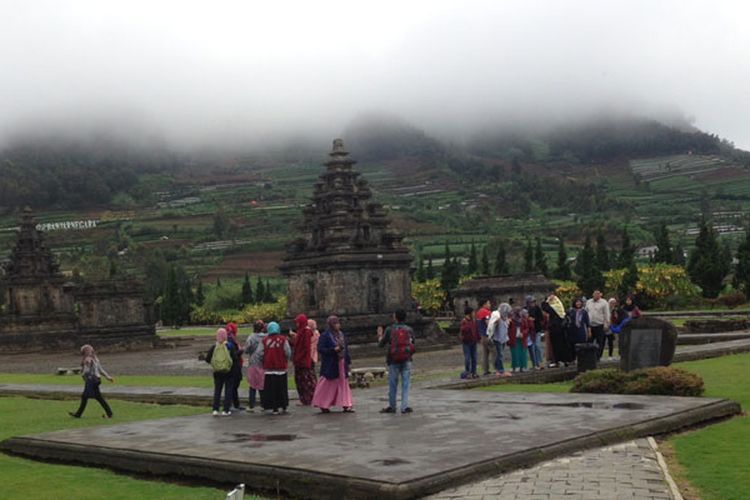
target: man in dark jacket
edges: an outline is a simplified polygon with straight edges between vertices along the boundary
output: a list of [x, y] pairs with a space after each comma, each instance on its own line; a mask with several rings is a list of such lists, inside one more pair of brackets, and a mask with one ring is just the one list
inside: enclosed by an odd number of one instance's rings
[[389, 406], [381, 410], [382, 413], [395, 413], [399, 375], [402, 384], [401, 413], [412, 413], [412, 409], [408, 404], [408, 400], [410, 384], [411, 360], [415, 349], [415, 342], [413, 329], [405, 324], [406, 313], [402, 308], [394, 312], [394, 324], [388, 327], [384, 331], [382, 326], [378, 326], [378, 343], [380, 347], [388, 346], [386, 361], [389, 372]]

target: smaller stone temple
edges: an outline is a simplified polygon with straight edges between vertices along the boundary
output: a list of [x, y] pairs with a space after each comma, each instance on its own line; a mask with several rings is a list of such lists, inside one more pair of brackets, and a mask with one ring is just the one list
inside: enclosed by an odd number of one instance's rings
[[323, 172], [314, 186], [312, 201], [304, 210], [304, 220], [300, 228], [303, 236], [289, 244], [281, 271], [288, 279], [288, 317], [303, 312], [314, 318], [324, 319], [334, 313], [340, 317], [352, 344], [374, 342], [376, 326], [389, 324], [392, 313], [401, 307], [407, 311], [409, 324], [413, 326], [418, 336], [431, 337], [439, 334], [440, 330], [436, 323], [419, 315], [412, 297], [410, 270], [412, 258], [400, 234], [393, 229], [382, 205], [372, 200], [372, 194], [367, 182], [352, 166], [356, 163], [348, 154], [341, 139], [335, 139]]
[[98, 347], [129, 348], [141, 345], [152, 345], [156, 337], [149, 304], [143, 302], [143, 285], [133, 279], [117, 280], [81, 284], [68, 280], [60, 271], [49, 248], [45, 244], [43, 235], [37, 228], [31, 210], [26, 208], [23, 212], [16, 242], [0, 282], [2, 286], [4, 307], [0, 313], [0, 352], [25, 352], [54, 348], [59, 349], [75, 348], [88, 342]]
[[491, 276], [478, 276], [465, 282], [452, 292], [454, 313], [457, 319], [463, 317], [464, 308], [468, 305], [476, 310], [485, 300], [491, 299], [493, 306], [513, 298], [514, 305], [524, 306], [526, 295], [532, 295], [540, 302], [556, 289], [555, 284], [541, 274], [529, 273], [512, 274]]

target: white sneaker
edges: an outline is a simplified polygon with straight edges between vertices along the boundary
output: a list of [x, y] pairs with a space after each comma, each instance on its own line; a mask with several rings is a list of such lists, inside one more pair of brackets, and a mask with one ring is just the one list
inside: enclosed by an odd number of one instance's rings
[[215, 417], [220, 415], [219, 411], [214, 410], [212, 413], [213, 416]]
[[609, 357], [608, 358], [609, 361], [613, 361], [614, 359], [615, 358], [611, 356]]
[[220, 414], [223, 416], [230, 416], [233, 414], [229, 411], [225, 411]]

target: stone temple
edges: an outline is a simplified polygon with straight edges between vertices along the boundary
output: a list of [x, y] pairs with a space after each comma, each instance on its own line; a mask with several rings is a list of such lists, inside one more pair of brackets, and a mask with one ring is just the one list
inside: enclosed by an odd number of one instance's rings
[[341, 139], [335, 139], [323, 172], [315, 184], [311, 203], [304, 208], [304, 221], [300, 228], [303, 236], [289, 244], [281, 271], [288, 279], [288, 316], [292, 317], [301, 312], [323, 321], [331, 313], [339, 316], [352, 344], [373, 342], [377, 325], [390, 323], [392, 312], [401, 307], [407, 311], [408, 321], [420, 337], [436, 338], [440, 331], [435, 322], [421, 317], [416, 311], [416, 304], [411, 295], [411, 280], [410, 271], [412, 258], [400, 234], [393, 229], [382, 205], [372, 200], [372, 193], [367, 182], [352, 166], [356, 163], [348, 154]]
[[114, 280], [92, 283], [78, 283], [68, 280], [59, 270], [51, 251], [46, 245], [42, 233], [37, 229], [31, 210], [27, 208], [23, 213], [17, 238], [1, 280], [4, 306], [0, 314], [0, 352], [23, 352], [53, 348], [75, 348], [84, 343], [92, 343], [95, 347], [126, 348], [141, 345], [152, 345], [156, 337], [153, 323], [150, 319], [151, 306], [143, 301], [143, 285], [131, 279]]

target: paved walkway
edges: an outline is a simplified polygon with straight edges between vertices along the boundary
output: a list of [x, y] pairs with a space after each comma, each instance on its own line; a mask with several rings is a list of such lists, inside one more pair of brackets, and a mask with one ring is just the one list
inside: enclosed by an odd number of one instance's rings
[[485, 500], [489, 499], [512, 500], [524, 500], [564, 498], [568, 500], [625, 499], [640, 499], [644, 500], [671, 499], [670, 490], [657, 460], [656, 453], [645, 438], [591, 450], [576, 452], [566, 457], [544, 462], [534, 467], [505, 474], [483, 481], [443, 491], [427, 498], [434, 500]]

